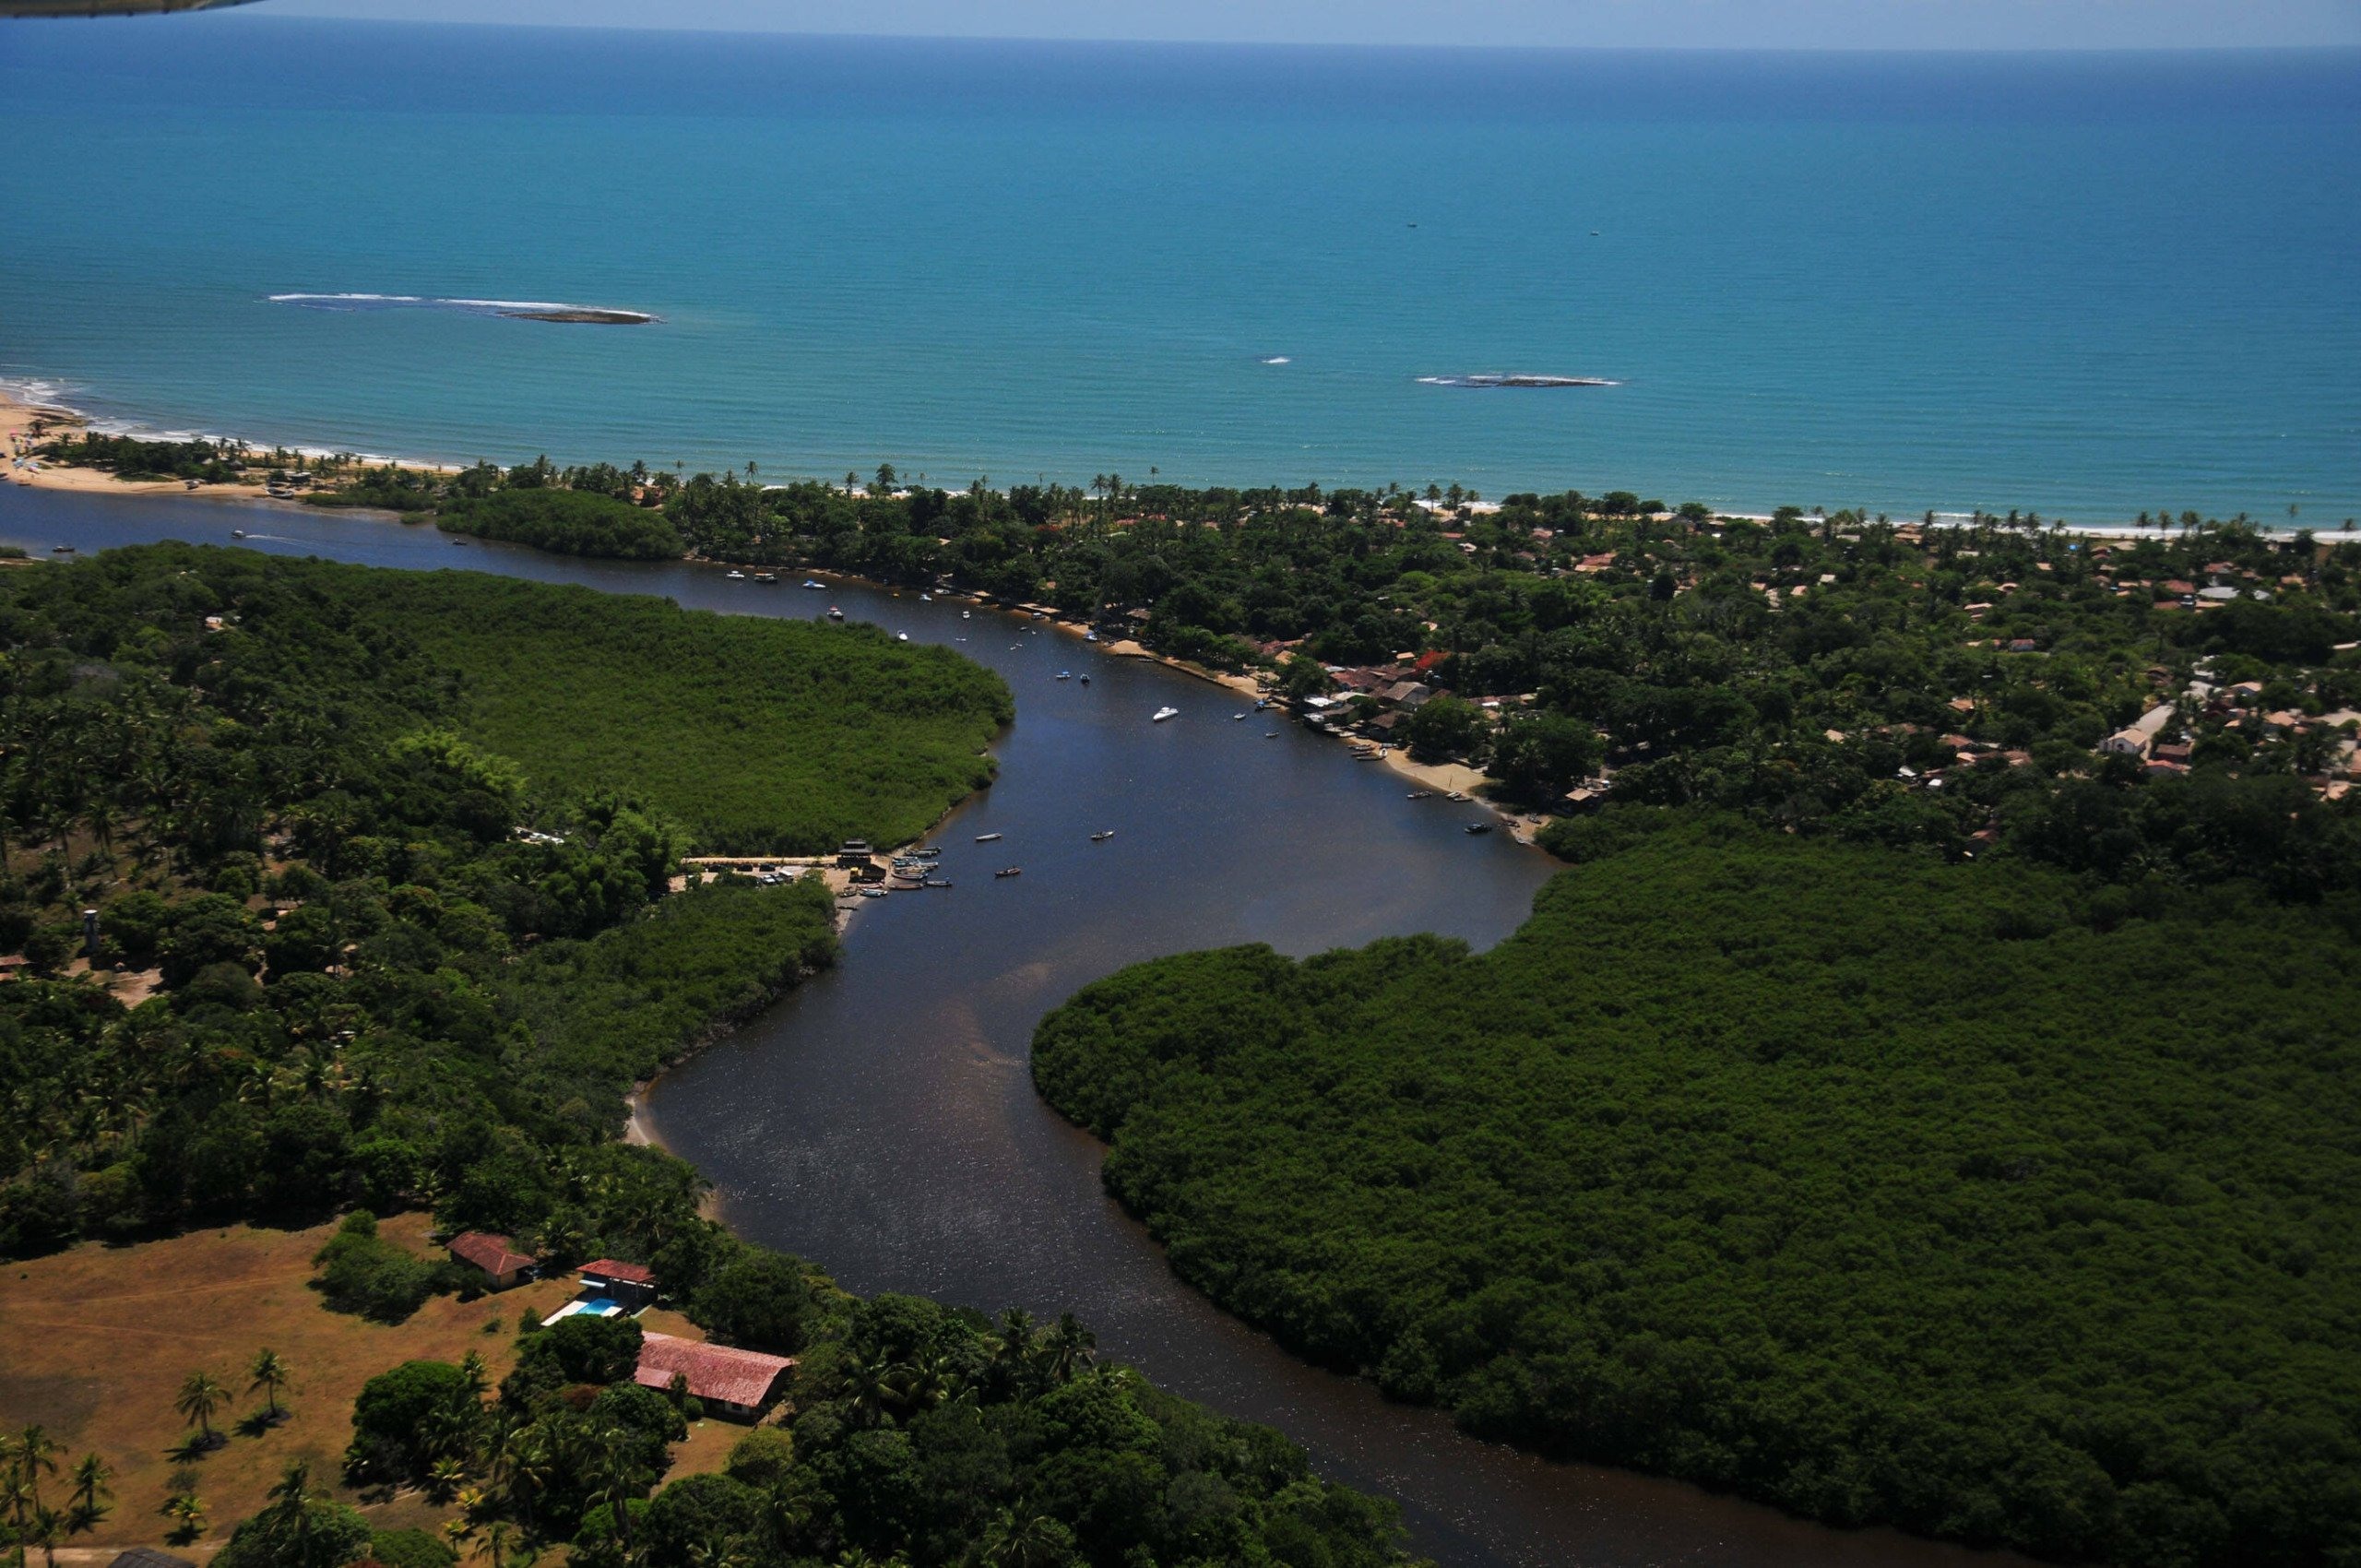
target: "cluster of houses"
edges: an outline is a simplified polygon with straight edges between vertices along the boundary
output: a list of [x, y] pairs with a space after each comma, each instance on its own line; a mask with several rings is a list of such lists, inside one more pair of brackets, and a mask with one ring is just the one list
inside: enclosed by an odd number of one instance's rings
[[[681, 1384], [712, 1414], [744, 1421], [757, 1420], [776, 1403], [797, 1362], [788, 1358], [645, 1330], [634, 1379], [638, 1384], [665, 1392]], [[648, 1266], [607, 1257], [580, 1265], [576, 1296], [542, 1320], [544, 1327], [573, 1315], [638, 1317], [658, 1301], [658, 1277]], [[453, 1236], [447, 1244], [451, 1258], [481, 1273], [488, 1289], [505, 1289], [536, 1278], [557, 1277], [506, 1236], [473, 1230]]]

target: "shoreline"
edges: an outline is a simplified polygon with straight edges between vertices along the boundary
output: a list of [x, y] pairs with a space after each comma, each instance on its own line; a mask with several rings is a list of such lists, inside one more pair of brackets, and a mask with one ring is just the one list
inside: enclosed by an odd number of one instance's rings
[[[283, 450], [309, 459], [337, 456], [317, 448], [253, 441], [243, 436], [150, 432], [131, 421], [101, 421], [67, 403], [20, 395], [28, 383], [20, 380], [15, 386], [0, 382], [0, 459], [8, 460], [5, 477], [25, 486], [122, 494], [165, 493], [268, 505], [272, 501], [258, 484], [200, 484], [192, 489], [180, 480], [122, 481], [106, 470], [46, 466], [30, 472], [15, 463], [18, 435], [35, 421], [148, 440], [226, 440], [252, 452]], [[2155, 524], [2142, 529], [2131, 519], [2094, 522], [2045, 522], [2078, 538], [2131, 540], [2175, 538], [2175, 526]], [[389, 464], [419, 472], [447, 473], [459, 471], [453, 461], [357, 453], [350, 455], [369, 465]], [[2335, 529], [2306, 524], [2294, 526], [2250, 517], [2248, 524], [2264, 535], [2276, 536], [2308, 531], [2324, 538]], [[1716, 518], [1760, 523], [1771, 522], [1774, 513], [1734, 505], [1714, 508]], [[1936, 509], [1933, 528], [1965, 528], [1975, 526], [1971, 513]], [[1908, 516], [1888, 515], [1892, 526], [1928, 526], [1923, 512]], [[1498, 510], [1498, 502], [1473, 503], [1470, 509], [1479, 515]]]

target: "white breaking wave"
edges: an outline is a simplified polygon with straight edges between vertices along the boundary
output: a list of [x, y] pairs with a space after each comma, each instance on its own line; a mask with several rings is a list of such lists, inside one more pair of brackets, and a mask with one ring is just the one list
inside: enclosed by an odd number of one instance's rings
[[417, 308], [480, 315], [507, 315], [566, 312], [591, 312], [633, 321], [654, 322], [661, 319], [648, 313], [619, 307], [583, 305], [568, 303], [427, 296], [354, 291], [336, 292], [294, 291], [269, 294], [267, 301], [327, 311], [353, 311], [396, 308]]

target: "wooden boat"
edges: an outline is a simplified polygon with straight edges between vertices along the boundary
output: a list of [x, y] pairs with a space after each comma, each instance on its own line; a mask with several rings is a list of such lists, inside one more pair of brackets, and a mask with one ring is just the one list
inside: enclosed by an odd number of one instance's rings
[[995, 878], [1012, 878], [1021, 875], [1021, 867], [1007, 867], [994, 873]]
[[1000, 841], [1004, 836], [999, 832], [993, 832], [977, 836], [974, 841], [979, 844]]

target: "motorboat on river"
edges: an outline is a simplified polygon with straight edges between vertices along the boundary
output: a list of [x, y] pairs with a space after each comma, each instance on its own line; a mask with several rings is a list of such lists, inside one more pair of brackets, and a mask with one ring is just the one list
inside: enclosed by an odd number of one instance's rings
[[822, 588], [823, 585], [816, 580], [808, 577], [800, 585], [803, 588], [809, 590], [817, 590]]
[[776, 586], [778, 581], [777, 575], [771, 572], [756, 572], [752, 578], [757, 584], [772, 585]]
[[1478, 822], [1466, 825], [1463, 830], [1473, 837], [1491, 833], [1494, 825], [1489, 822]]
[[1115, 835], [1115, 830], [1110, 829], [1093, 833], [1090, 837], [1093, 843], [1100, 843], [1111, 839]]
[[1177, 716], [1180, 711], [1177, 707], [1168, 706], [1159, 708], [1152, 717], [1152, 722], [1164, 722]]
[[994, 873], [995, 878], [1012, 878], [1021, 875], [1021, 867], [1007, 867]]
[[1062, 682], [1072, 678], [1070, 671], [1062, 671], [1057, 673], [1055, 680]]
[[900, 642], [906, 643], [910, 640], [908, 632], [896, 633], [896, 640]]
[[832, 605], [826, 612], [826, 618], [832, 621], [841, 622], [845, 619], [845, 615], [841, 609]]
[[730, 580], [735, 580], [742, 581], [746, 579], [746, 574], [737, 569], [731, 569], [725, 576]]
[[976, 836], [975, 842], [980, 844], [999, 841], [1005, 836], [998, 831]]

